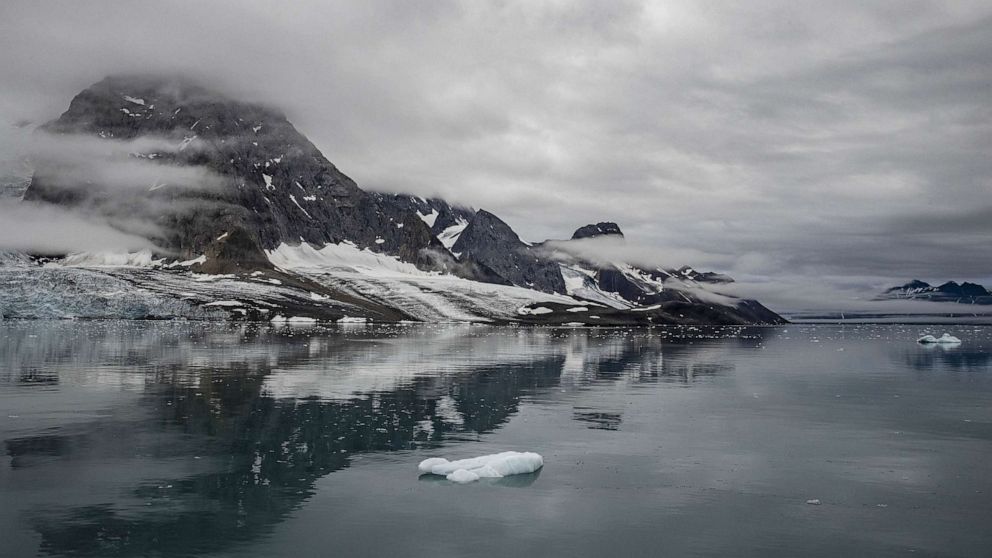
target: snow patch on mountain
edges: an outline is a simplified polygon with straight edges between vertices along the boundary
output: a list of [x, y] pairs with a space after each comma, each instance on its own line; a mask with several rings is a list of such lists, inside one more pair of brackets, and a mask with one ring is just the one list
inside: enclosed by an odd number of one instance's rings
[[353, 243], [345, 241], [338, 244], [328, 244], [318, 249], [307, 243], [293, 246], [284, 243], [266, 253], [271, 263], [279, 268], [286, 270], [314, 270], [326, 272], [337, 271], [352, 271], [371, 276], [389, 276], [396, 275], [425, 276], [431, 274], [395, 257], [359, 248]]
[[457, 241], [461, 234], [469, 224], [468, 220], [461, 218], [456, 220], [456, 224], [446, 228], [437, 235], [438, 240], [450, 251]]
[[605, 305], [611, 308], [620, 309], [630, 308], [632, 304], [616, 293], [604, 291], [597, 286], [595, 279], [596, 272], [579, 266], [573, 266], [561, 264], [560, 268], [566, 287], [567, 294], [576, 298]]
[[435, 209], [432, 208], [429, 214], [420, 213], [419, 209], [416, 213], [420, 219], [426, 223], [428, 227], [433, 227], [436, 220], [440, 213]]

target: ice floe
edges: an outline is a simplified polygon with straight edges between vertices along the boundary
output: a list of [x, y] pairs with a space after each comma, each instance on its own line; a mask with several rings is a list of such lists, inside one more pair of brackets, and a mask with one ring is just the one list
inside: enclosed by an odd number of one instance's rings
[[473, 482], [483, 478], [500, 478], [513, 475], [533, 473], [543, 467], [543, 459], [541, 455], [531, 452], [519, 452], [510, 451], [467, 459], [452, 461], [442, 458], [431, 458], [423, 460], [418, 466], [419, 473], [444, 476], [450, 481], [461, 484]]
[[938, 338], [928, 334], [919, 338], [917, 342], [921, 344], [962, 344], [960, 339], [945, 332], [942, 336]]

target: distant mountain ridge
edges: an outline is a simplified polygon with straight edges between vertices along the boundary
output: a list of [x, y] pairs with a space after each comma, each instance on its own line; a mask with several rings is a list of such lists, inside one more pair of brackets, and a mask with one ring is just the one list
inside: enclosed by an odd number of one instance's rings
[[992, 292], [982, 285], [968, 282], [958, 283], [954, 281], [948, 281], [936, 286], [918, 279], [914, 279], [906, 284], [889, 288], [877, 297], [878, 300], [921, 300], [939, 302], [950, 302], [954, 303], [987, 305], [992, 304]]

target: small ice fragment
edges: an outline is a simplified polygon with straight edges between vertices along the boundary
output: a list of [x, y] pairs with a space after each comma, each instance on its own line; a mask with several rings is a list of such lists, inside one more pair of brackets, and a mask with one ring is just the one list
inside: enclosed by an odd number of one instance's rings
[[806, 504], [811, 505], [817, 505], [815, 506], [821, 505], [821, 501], [818, 499], [810, 499], [806, 501]]
[[479, 480], [480, 476], [473, 472], [463, 469], [459, 469], [446, 476], [447, 480], [460, 484], [467, 484]]
[[418, 466], [418, 470], [422, 473], [430, 473], [433, 467], [437, 465], [447, 464], [449, 460], [442, 458], [429, 458], [422, 461]]

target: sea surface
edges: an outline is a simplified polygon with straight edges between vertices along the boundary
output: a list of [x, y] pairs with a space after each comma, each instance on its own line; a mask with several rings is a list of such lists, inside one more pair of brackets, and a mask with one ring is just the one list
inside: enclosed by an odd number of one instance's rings
[[[0, 556], [367, 556], [371, 557], [522, 556], [992, 556], [992, 326], [796, 325], [768, 328], [561, 329], [459, 325], [302, 328], [184, 322], [0, 322]], [[418, 476], [417, 463], [428, 457], [464, 458], [506, 450], [539, 452], [546, 464], [538, 473], [457, 485], [438, 477]], [[919, 346], [918, 335], [948, 331], [962, 339], [960, 346]]]

